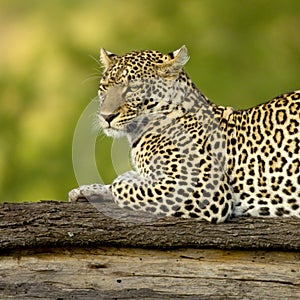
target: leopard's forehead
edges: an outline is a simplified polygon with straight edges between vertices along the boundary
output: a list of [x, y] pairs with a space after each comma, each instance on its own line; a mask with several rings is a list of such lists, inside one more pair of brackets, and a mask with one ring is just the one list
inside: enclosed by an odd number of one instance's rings
[[131, 80], [136, 80], [143, 77], [155, 77], [156, 73], [157, 65], [169, 60], [172, 59], [170, 54], [165, 55], [157, 51], [153, 50], [145, 50], [143, 51], [135, 51], [127, 53], [121, 56], [114, 55], [110, 57], [112, 63], [104, 72], [101, 81], [102, 84], [109, 84], [122, 83], [127, 82]]

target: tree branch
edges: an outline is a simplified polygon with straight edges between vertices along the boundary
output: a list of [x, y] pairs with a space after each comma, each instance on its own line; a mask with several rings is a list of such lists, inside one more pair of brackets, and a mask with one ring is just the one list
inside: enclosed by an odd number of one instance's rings
[[71, 246], [76, 247], [87, 246], [92, 247], [100, 245], [112, 246], [116, 245], [149, 248], [161, 248], [159, 249], [184, 247], [201, 248], [238, 249], [277, 249], [300, 250], [300, 219], [290, 218], [237, 218], [226, 223], [217, 225], [190, 219], [169, 218], [157, 219], [148, 222], [136, 221], [132, 216], [129, 221], [114, 219], [102, 213], [89, 203], [72, 203], [49, 201], [49, 202], [9, 204], [0, 204], [0, 251], [26, 248]]

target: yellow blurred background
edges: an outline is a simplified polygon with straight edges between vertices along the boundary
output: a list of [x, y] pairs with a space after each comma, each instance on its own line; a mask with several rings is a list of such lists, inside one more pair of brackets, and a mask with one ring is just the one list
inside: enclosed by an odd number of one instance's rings
[[[122, 1], [114, 0], [84, 1], [78, 0], [24, 1], [2, 1], [0, 3], [0, 181], [0, 202], [36, 201], [42, 199], [66, 199], [69, 190], [77, 186], [72, 165], [72, 138], [77, 121], [85, 108], [96, 95], [101, 69], [97, 61], [100, 47], [119, 54], [133, 50], [153, 49], [168, 53], [178, 48], [183, 44], [187, 45], [191, 58], [186, 67], [187, 71], [204, 94], [217, 103], [243, 109], [265, 101], [279, 94], [300, 88], [300, 1], [260, 0], [245, 1], [231, 0], [182, 0], [132, 0]], [[116, 176], [110, 161], [111, 138], [101, 138], [97, 155], [105, 164], [100, 173], [107, 184]]]

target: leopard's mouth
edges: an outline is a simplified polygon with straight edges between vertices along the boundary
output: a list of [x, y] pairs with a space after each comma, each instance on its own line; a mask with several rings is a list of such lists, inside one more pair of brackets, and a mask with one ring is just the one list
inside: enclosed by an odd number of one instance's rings
[[100, 120], [100, 126], [104, 132], [107, 136], [118, 137], [123, 136], [127, 133], [128, 129], [128, 124], [124, 122], [120, 123], [121, 122], [116, 122], [116, 120], [112, 121], [113, 122], [108, 122], [104, 120]]
[[99, 126], [99, 130], [100, 129], [104, 132], [106, 136], [114, 137], [118, 137], [121, 130], [115, 127], [110, 123], [106, 121], [105, 120], [105, 119], [100, 116], [98, 122]]

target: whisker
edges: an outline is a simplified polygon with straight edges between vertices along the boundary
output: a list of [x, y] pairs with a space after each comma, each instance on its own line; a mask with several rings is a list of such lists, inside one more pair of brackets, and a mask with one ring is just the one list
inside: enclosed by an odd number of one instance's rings
[[97, 140], [100, 141], [104, 140], [106, 137], [106, 136], [102, 130], [100, 131], [98, 131]]
[[87, 82], [92, 80], [96, 80], [99, 81], [100, 75], [94, 74], [89, 75], [86, 79], [84, 79], [81, 83], [81, 84], [85, 84]]
[[94, 55], [89, 55], [90, 58], [94, 61], [100, 66], [101, 70], [103, 70], [103, 66], [100, 60], [93, 56]]
[[96, 114], [93, 117], [92, 128], [92, 132], [98, 132], [96, 133], [102, 132], [102, 129], [98, 120], [98, 118]]
[[99, 81], [101, 76], [103, 72], [103, 66], [99, 59], [95, 58], [93, 55], [89, 55], [90, 58], [97, 63], [98, 67], [99, 68], [95, 68], [93, 69], [97, 72], [91, 74], [85, 79], [83, 80], [81, 84], [85, 84], [88, 81], [96, 79]]

